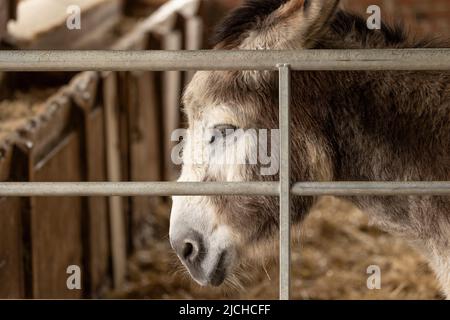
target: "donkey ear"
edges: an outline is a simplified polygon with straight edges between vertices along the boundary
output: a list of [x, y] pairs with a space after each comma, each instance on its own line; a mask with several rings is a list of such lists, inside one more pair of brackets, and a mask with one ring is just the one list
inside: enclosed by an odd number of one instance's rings
[[305, 27], [303, 37], [303, 47], [307, 48], [311, 46], [333, 18], [334, 15], [339, 4], [340, 0], [303, 0], [304, 4], [304, 17], [305, 21], [304, 23]]
[[252, 50], [257, 49], [300, 49], [310, 47], [324, 29], [336, 10], [340, 0], [248, 0], [245, 4], [233, 12], [223, 23], [218, 29], [216, 36], [216, 48], [231, 48]]

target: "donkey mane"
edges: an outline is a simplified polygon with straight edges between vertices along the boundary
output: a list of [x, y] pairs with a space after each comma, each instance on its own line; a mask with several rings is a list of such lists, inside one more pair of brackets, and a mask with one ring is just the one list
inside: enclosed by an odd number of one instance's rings
[[240, 35], [252, 29], [254, 25], [263, 20], [274, 11], [290, 0], [247, 0], [241, 6], [234, 10], [216, 27], [215, 34], [211, 40], [212, 44], [216, 45], [222, 42], [233, 42], [240, 37]]
[[338, 10], [335, 15], [334, 19], [330, 23], [329, 32], [324, 35], [321, 39], [318, 39], [315, 48], [334, 48], [338, 49], [359, 48], [425, 48], [429, 47], [440, 48], [450, 47], [448, 41], [434, 37], [428, 36], [418, 39], [413, 36], [400, 20], [390, 24], [382, 21], [380, 30], [371, 30], [367, 27], [366, 20], [362, 17], [354, 13]]
[[[315, 41], [314, 49], [346, 49], [369, 48], [425, 48], [429, 47], [440, 48], [445, 48], [450, 47], [450, 41], [440, 39], [437, 37], [427, 37], [419, 39], [412, 37], [405, 27], [403, 23], [397, 22], [390, 24], [383, 21], [380, 30], [372, 30], [368, 29], [364, 18], [354, 13], [338, 10], [329, 24], [329, 27], [325, 33], [321, 35], [320, 39], [310, 39]], [[247, 0], [244, 4], [233, 11], [216, 27], [215, 34], [211, 40], [211, 44], [215, 46], [226, 43], [229, 44], [235, 43], [242, 35], [251, 30], [257, 29], [259, 24], [273, 12], [290, 0]], [[309, 1], [304, 1], [305, 10], [308, 10]]]

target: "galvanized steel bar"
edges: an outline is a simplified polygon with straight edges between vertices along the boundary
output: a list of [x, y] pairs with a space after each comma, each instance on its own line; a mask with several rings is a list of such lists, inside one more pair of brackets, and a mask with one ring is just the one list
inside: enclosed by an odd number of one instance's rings
[[290, 211], [291, 207], [290, 190], [291, 185], [290, 180], [290, 101], [291, 76], [289, 64], [279, 65], [279, 118], [280, 140], [280, 146], [279, 193], [279, 277], [279, 296], [280, 300], [289, 300], [290, 296], [290, 271], [291, 257], [290, 246], [291, 242], [290, 225]]
[[[136, 196], [205, 195], [238, 195], [261, 196], [279, 196], [279, 182], [273, 182], [0, 182], [0, 195], [9, 197], [18, 196], [22, 197], [35, 196]], [[300, 196], [319, 196], [323, 195], [344, 196], [390, 196], [421, 195], [450, 196], [450, 180], [441, 182], [298, 182], [293, 184], [291, 188], [291, 195]]]
[[191, 196], [200, 195], [245, 195], [274, 196], [278, 194], [278, 183], [274, 182], [263, 183], [257, 182], [245, 182], [241, 183], [227, 182], [8, 182], [4, 183], [0, 183], [0, 196], [151, 196], [160, 196], [183, 195]]
[[290, 64], [291, 70], [450, 70], [450, 49], [367, 49], [365, 50], [313, 50], [281, 51], [260, 50], [252, 51], [230, 50], [170, 51], [117, 51], [111, 50], [79, 51], [74, 50], [70, 51], [57, 50], [53, 51], [16, 51], [6, 50], [0, 51], [0, 71], [125, 71], [148, 70], [158, 71], [173, 70], [277, 70], [277, 64], [282, 61]]
[[291, 189], [292, 195], [311, 196], [327, 195], [340, 196], [386, 196], [417, 195], [450, 196], [450, 181], [436, 182], [429, 182], [424, 181], [420, 182], [299, 182], [294, 184]]

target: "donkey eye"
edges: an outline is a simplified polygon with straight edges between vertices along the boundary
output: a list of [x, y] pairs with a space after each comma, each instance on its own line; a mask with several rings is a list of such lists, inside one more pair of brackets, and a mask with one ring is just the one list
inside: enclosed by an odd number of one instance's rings
[[[220, 124], [213, 127], [214, 131], [214, 132], [211, 137], [209, 143], [211, 144], [215, 142], [217, 138], [224, 137], [234, 132], [237, 128], [236, 126], [228, 124]], [[220, 132], [220, 137], [219, 135]]]

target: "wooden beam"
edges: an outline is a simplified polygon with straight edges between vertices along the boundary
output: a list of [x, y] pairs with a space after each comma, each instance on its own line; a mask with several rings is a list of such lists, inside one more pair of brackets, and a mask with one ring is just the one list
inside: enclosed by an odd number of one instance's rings
[[[104, 91], [106, 142], [107, 166], [107, 176], [109, 181], [116, 182], [121, 181], [121, 169], [119, 141], [119, 133], [117, 95], [117, 73], [108, 73], [104, 79]], [[115, 289], [123, 286], [125, 281], [127, 256], [126, 253], [126, 240], [124, 214], [122, 198], [114, 196], [109, 198], [110, 220], [110, 228], [112, 251], [113, 277]]]

